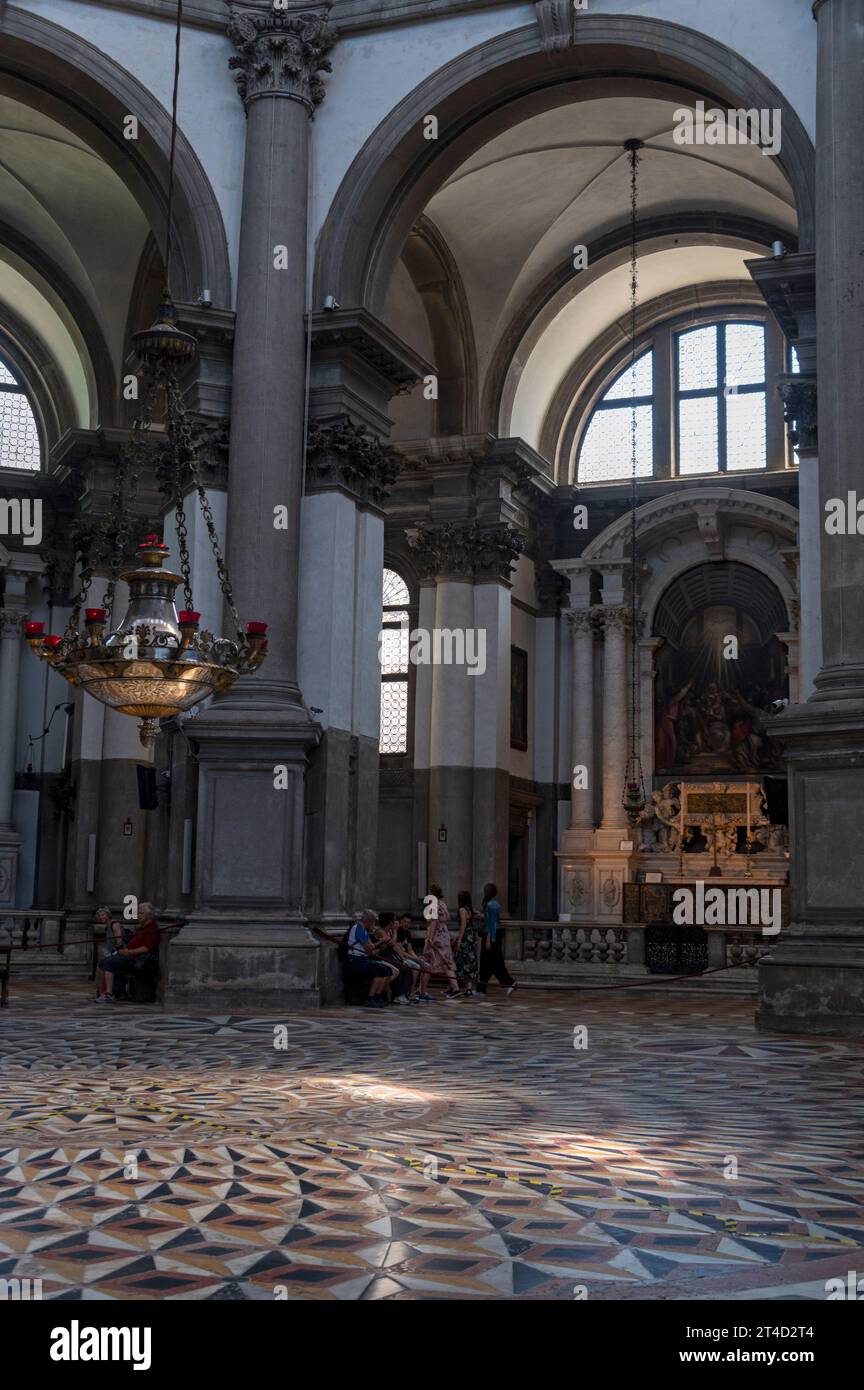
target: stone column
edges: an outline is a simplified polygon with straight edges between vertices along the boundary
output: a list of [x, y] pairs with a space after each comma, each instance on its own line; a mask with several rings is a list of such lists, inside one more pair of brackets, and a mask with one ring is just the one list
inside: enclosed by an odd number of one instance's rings
[[[823, 661], [809, 702], [789, 709], [773, 726], [786, 745], [790, 784], [792, 923], [760, 965], [758, 1024], [762, 1029], [800, 1033], [864, 1034], [864, 863], [860, 851], [860, 827], [864, 821], [864, 540], [854, 523], [847, 534], [823, 534], [821, 548]], [[844, 502], [861, 488], [860, 450], [864, 434], [864, 399], [860, 387], [860, 363], [864, 354], [864, 179], [860, 155], [860, 132], [864, 118], [864, 0], [818, 0], [814, 8], [820, 30], [817, 87], [817, 298], [819, 379], [822, 383], [819, 417], [820, 514], [832, 498]]]
[[13, 822], [13, 799], [17, 745], [18, 688], [22, 642], [22, 622], [26, 615], [23, 609], [12, 607], [0, 610], [0, 906], [14, 907], [20, 839]]
[[825, 513], [820, 496], [820, 474], [818, 452], [818, 399], [815, 354], [806, 356], [803, 345], [799, 349], [802, 373], [784, 375], [779, 381], [779, 391], [784, 403], [787, 422], [790, 426], [790, 440], [798, 456], [799, 470], [799, 548], [798, 565], [800, 608], [800, 682], [798, 696], [789, 693], [793, 703], [811, 698], [815, 690], [815, 680], [822, 663], [822, 629], [821, 562]]
[[[819, 465], [822, 508], [829, 499], [846, 499], [849, 491], [861, 487], [860, 451], [864, 434], [864, 394], [861, 389], [860, 365], [864, 355], [864, 197], [860, 137], [864, 115], [864, 0], [819, 0], [814, 7], [819, 29], [817, 84], [817, 259], [816, 263], [819, 379], [825, 384], [819, 410]], [[851, 534], [826, 536], [822, 545], [823, 663], [816, 681], [819, 700], [864, 700], [864, 545], [856, 529]]]
[[[310, 917], [326, 926], [381, 898], [381, 884], [377, 888], [381, 674], [379, 655], [384, 553], [384, 501], [400, 472], [399, 455], [388, 446], [391, 399], [435, 370], [363, 308], [313, 312], [310, 323], [311, 371], [305, 490], [302, 507], [299, 633], [299, 680], [306, 702], [317, 711], [323, 733], [307, 773], [305, 906]], [[399, 816], [398, 844], [389, 843], [383, 860], [390, 867], [397, 861], [407, 868], [417, 857], [410, 817]], [[404, 888], [394, 895], [392, 874], [384, 873], [386, 901], [409, 900]]]
[[628, 742], [628, 675], [627, 642], [629, 610], [622, 606], [604, 609], [605, 625], [603, 704], [603, 798], [603, 829], [620, 829], [625, 839], [628, 824], [622, 801]]
[[325, 94], [319, 73], [331, 70], [326, 57], [337, 36], [320, 13], [234, 13], [227, 28], [238, 54], [231, 60], [247, 116], [233, 367], [227, 529], [227, 555], [240, 616], [269, 623], [267, 662], [254, 677], [242, 679], [194, 722], [200, 763], [194, 908], [189, 924], [172, 943], [164, 1001], [176, 1005], [202, 1000], [215, 1007], [315, 1005], [320, 1000], [319, 944], [305, 928], [304, 879], [305, 776], [309, 754], [321, 735], [304, 707], [297, 678], [297, 650], [301, 496], [303, 481], [306, 362], [307, 207], [310, 117]]
[[[429, 879], [440, 882], [452, 906], [460, 889], [495, 881], [506, 910], [507, 859], [509, 812], [510, 624], [509, 574], [523, 543], [515, 531], [505, 523], [483, 526], [473, 521], [418, 528], [410, 538], [414, 562], [423, 579], [436, 578], [434, 624], [431, 633], [455, 634], [457, 652], [469, 633], [482, 634], [485, 642], [485, 670], [470, 675], [466, 662], [434, 661], [431, 674], [429, 765]], [[447, 841], [437, 840], [441, 824], [447, 828]]]
[[[567, 613], [572, 633], [571, 786], [570, 830], [592, 830], [594, 826], [595, 784], [594, 751], [594, 651], [595, 617], [591, 608]], [[587, 774], [587, 785], [583, 790], [573, 787], [574, 770], [578, 767], [585, 767]]]
[[[231, 703], [283, 707], [301, 702], [297, 679], [297, 633], [300, 511], [303, 478], [306, 371], [307, 197], [311, 115], [325, 96], [319, 73], [331, 71], [326, 56], [337, 37], [323, 15], [250, 15], [233, 14], [227, 30], [239, 53], [231, 60], [247, 119], [233, 364], [227, 540], [227, 555], [240, 614], [269, 623], [268, 661], [259, 673], [237, 684]], [[274, 527], [274, 508], [286, 508], [279, 528]]]
[[655, 728], [656, 656], [658, 651], [664, 644], [664, 638], [644, 637], [639, 639], [639, 751], [646, 790], [646, 795], [650, 796], [654, 766], [654, 750]]

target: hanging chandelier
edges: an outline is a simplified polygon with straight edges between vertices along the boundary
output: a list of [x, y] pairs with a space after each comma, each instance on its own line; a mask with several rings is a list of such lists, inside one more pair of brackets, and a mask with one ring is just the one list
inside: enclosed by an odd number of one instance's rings
[[622, 803], [630, 825], [636, 827], [647, 804], [643, 770], [638, 750], [639, 698], [638, 675], [638, 617], [637, 590], [638, 428], [636, 375], [637, 347], [638, 267], [638, 177], [640, 140], [633, 139], [626, 142], [630, 171], [630, 321], [631, 343], [631, 496], [630, 519], [630, 603], [629, 623], [630, 639], [630, 720], [628, 755], [625, 767]]
[[[195, 338], [179, 329], [167, 287], [154, 324], [131, 339], [141, 363], [145, 390], [140, 412], [132, 427], [132, 439], [118, 459], [110, 505], [81, 561], [81, 585], [64, 635], [44, 634], [45, 623], [25, 622], [24, 633], [31, 650], [69, 682], [120, 713], [140, 718], [140, 740], [146, 748], [154, 743], [160, 718], [169, 718], [230, 687], [241, 675], [254, 672], [266, 657], [266, 623], [250, 622], [242, 629], [208, 499], [200, 475], [190, 421], [186, 413], [178, 372], [193, 361], [198, 349]], [[152, 430], [158, 402], [164, 402], [162, 440], [157, 473], [163, 493], [174, 503], [180, 574], [163, 569], [170, 550], [158, 535], [148, 534], [137, 548], [135, 568], [123, 569], [140, 470], [151, 453]], [[200, 627], [192, 591], [184, 499], [191, 489], [198, 495], [215, 560], [221, 590], [235, 629], [234, 638], [218, 637]], [[165, 282], [170, 285], [173, 197], [183, 0], [178, 0], [171, 140], [168, 187]], [[100, 607], [86, 607], [95, 569], [107, 567], [109, 578]], [[129, 600], [123, 620], [110, 629], [117, 579], [128, 584]], [[186, 606], [178, 613], [173, 595], [182, 582]]]

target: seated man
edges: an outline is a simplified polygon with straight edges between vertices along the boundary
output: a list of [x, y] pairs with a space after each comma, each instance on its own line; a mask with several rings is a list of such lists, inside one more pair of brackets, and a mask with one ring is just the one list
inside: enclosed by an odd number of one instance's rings
[[377, 946], [371, 939], [371, 932], [378, 923], [375, 912], [368, 910], [361, 914], [350, 929], [347, 938], [347, 969], [349, 974], [369, 980], [369, 992], [365, 1003], [366, 1007], [384, 1008], [383, 993], [392, 980], [398, 977], [399, 971], [395, 966], [377, 958], [381, 950], [385, 949], [386, 941]]
[[142, 959], [158, 950], [159, 930], [151, 903], [141, 902], [138, 909], [138, 927], [126, 946], [119, 947], [99, 961], [99, 969], [102, 973], [102, 988], [96, 999], [101, 1002], [115, 1002], [114, 989], [114, 976], [127, 974], [135, 970]]

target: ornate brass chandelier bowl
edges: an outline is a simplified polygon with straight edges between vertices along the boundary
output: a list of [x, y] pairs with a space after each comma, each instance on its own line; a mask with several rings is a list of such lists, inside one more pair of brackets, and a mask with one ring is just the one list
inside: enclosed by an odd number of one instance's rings
[[173, 593], [184, 577], [162, 568], [169, 551], [156, 535], [150, 535], [138, 546], [139, 567], [118, 576], [129, 585], [130, 601], [121, 625], [106, 634], [107, 608], [85, 609], [85, 635], [75, 629], [60, 637], [43, 635], [44, 623], [26, 623], [25, 636], [31, 648], [71, 684], [82, 689], [108, 707], [141, 720], [140, 735], [143, 744], [150, 747], [158, 731], [158, 719], [171, 717], [230, 687], [240, 675], [255, 671], [267, 655], [266, 624], [248, 623], [244, 640], [223, 639], [199, 628], [199, 613], [188, 609], [177, 613]]

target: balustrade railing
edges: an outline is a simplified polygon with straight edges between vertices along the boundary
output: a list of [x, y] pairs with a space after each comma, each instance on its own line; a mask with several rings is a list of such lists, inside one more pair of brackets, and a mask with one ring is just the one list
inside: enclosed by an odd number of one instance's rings
[[[608, 927], [584, 927], [558, 922], [505, 921], [505, 955], [510, 965], [522, 966], [524, 975], [563, 984], [579, 976], [625, 976], [629, 978], [683, 974], [698, 976], [701, 970], [714, 973], [718, 985], [732, 984], [733, 988], [755, 989], [757, 963], [776, 943], [776, 937], [766, 935], [760, 927], [723, 926], [682, 930], [686, 949], [681, 954], [684, 963], [667, 971], [662, 964], [663, 954], [651, 951], [652, 926], [624, 923]], [[729, 966], [729, 975], [721, 974]]]
[[0, 952], [10, 947], [15, 953], [39, 950], [51, 952], [51, 948], [62, 955], [65, 947], [65, 916], [63, 912], [37, 909], [0, 909]]

